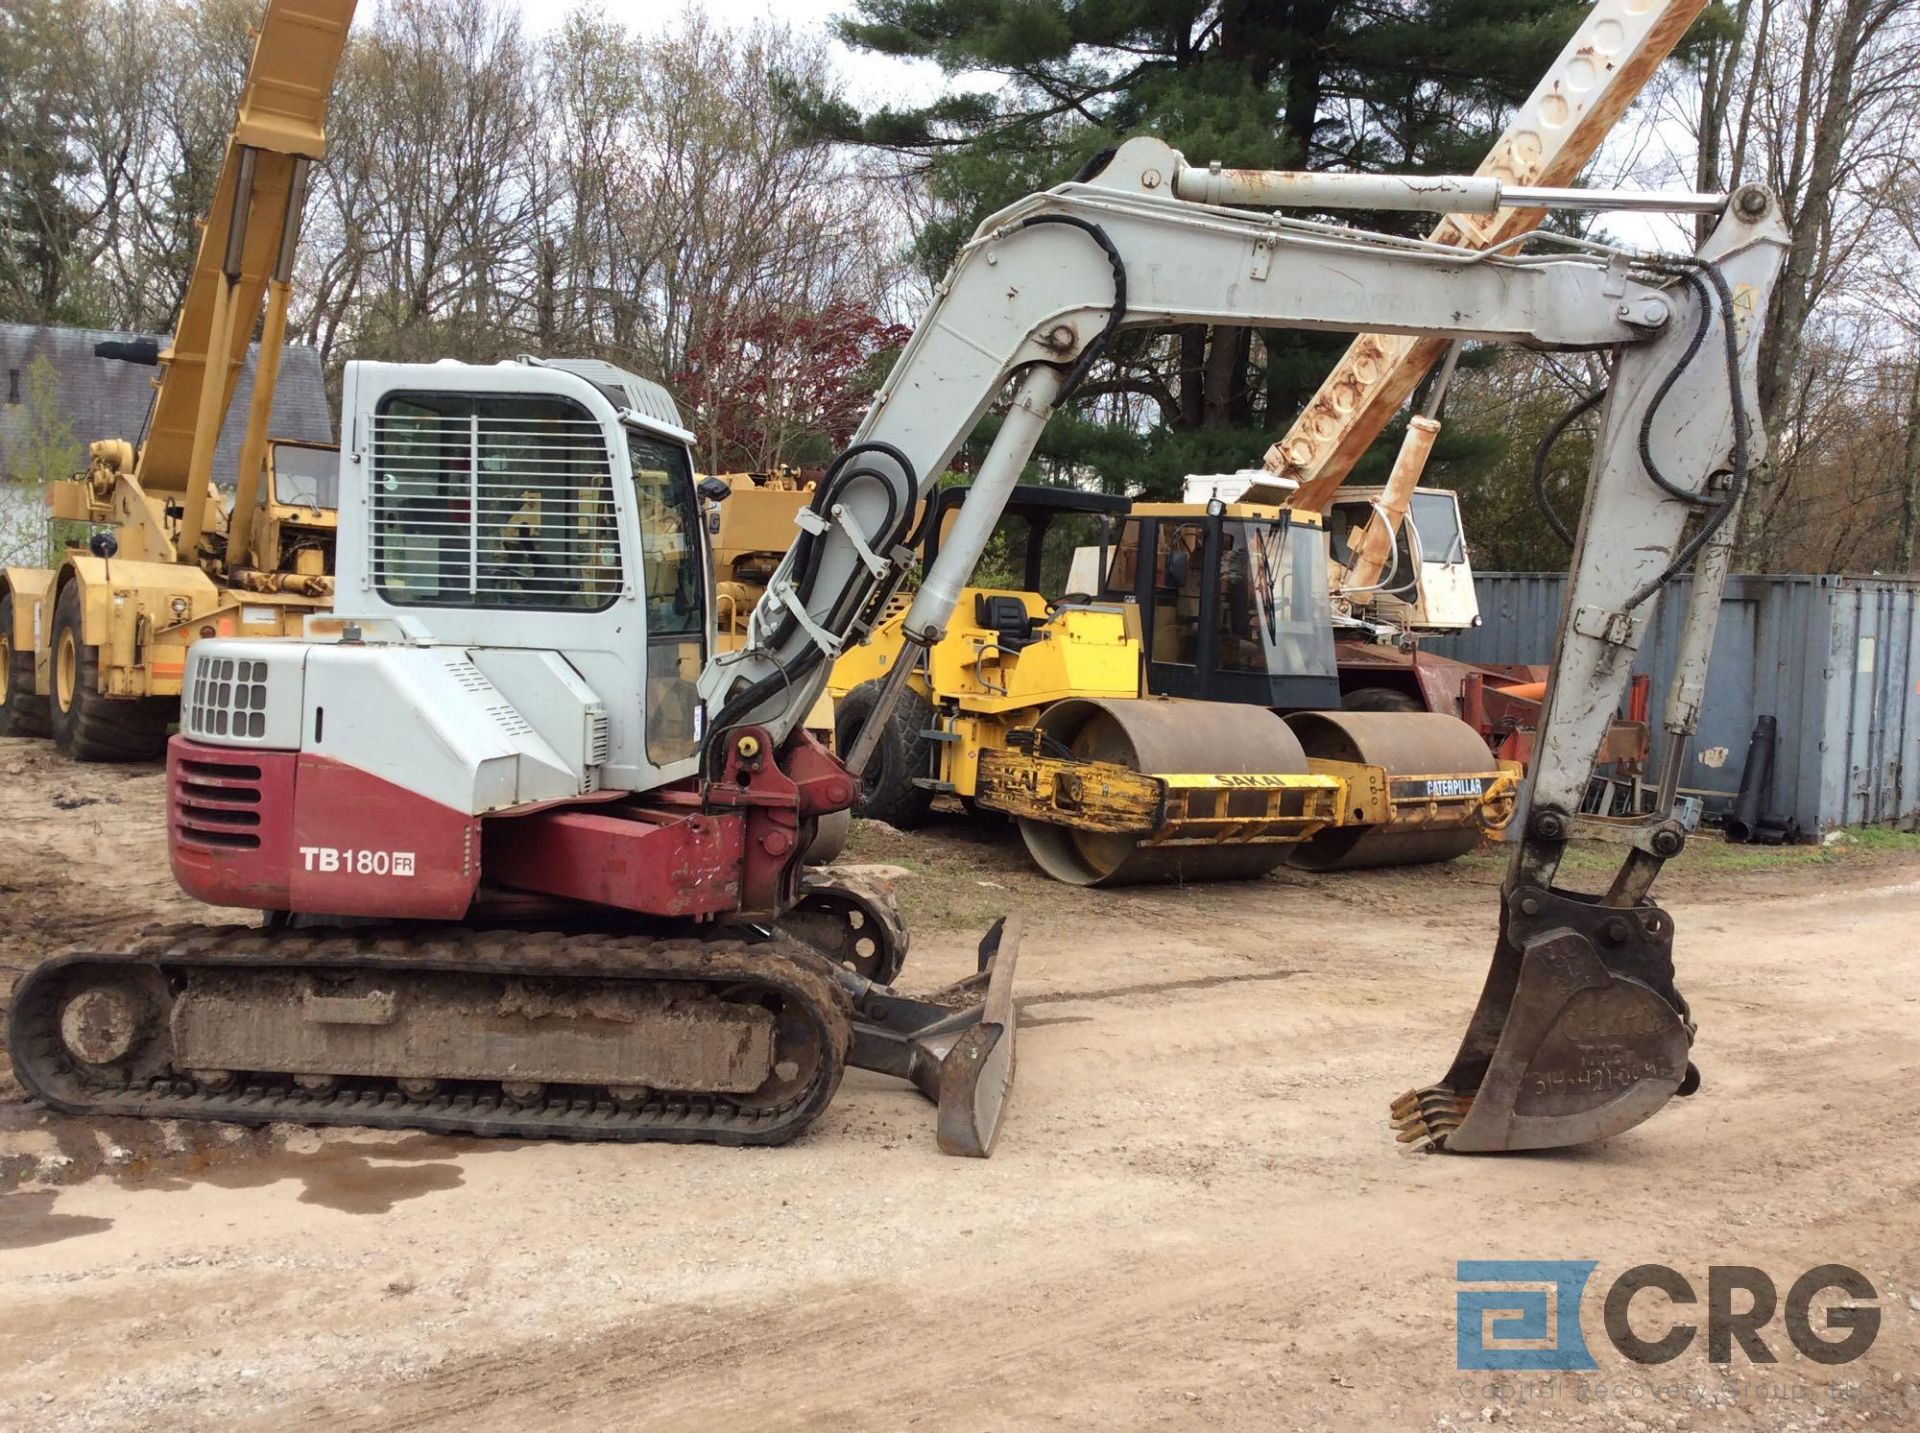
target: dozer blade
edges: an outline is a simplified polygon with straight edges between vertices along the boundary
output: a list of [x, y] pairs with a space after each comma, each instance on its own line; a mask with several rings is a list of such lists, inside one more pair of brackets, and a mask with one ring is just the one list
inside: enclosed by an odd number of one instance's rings
[[1686, 1004], [1673, 985], [1671, 917], [1648, 901], [1626, 908], [1601, 905], [1598, 897], [1520, 886], [1503, 903], [1501, 934], [1489, 974], [1462, 1045], [1443, 1082], [1404, 1093], [1391, 1107], [1399, 1141], [1458, 1154], [1573, 1146], [1601, 1140], [1642, 1123], [1676, 1094], [1692, 1094], [1699, 1078], [1687, 1059], [1693, 1033]]
[[848, 1064], [907, 1079], [937, 1104], [937, 1142], [942, 1153], [983, 1158], [991, 1154], [1013, 1081], [1016, 1013], [1011, 989], [1019, 942], [1018, 917], [997, 920], [979, 946], [978, 970], [974, 975], [925, 1000], [903, 997], [846, 969], [836, 976], [853, 1001], [856, 1012]]

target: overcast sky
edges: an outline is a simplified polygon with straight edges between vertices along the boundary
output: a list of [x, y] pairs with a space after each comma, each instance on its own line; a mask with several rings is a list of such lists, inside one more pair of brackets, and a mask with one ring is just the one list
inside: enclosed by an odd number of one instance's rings
[[[850, 49], [834, 40], [838, 68], [847, 83], [850, 98], [862, 105], [920, 102], [945, 82], [941, 71], [932, 62], [901, 60]], [[853, 11], [853, 0], [688, 0], [724, 23], [744, 25], [771, 16], [802, 30], [825, 31], [833, 18]], [[595, 0], [510, 0], [521, 12], [529, 29], [537, 33], [551, 28], [570, 11]], [[610, 16], [628, 16], [632, 27], [656, 21], [670, 6], [607, 0], [599, 6]]]
[[[676, 3], [693, 4], [727, 25], [744, 25], [772, 16], [804, 31], [827, 32], [833, 19], [853, 12], [857, 0], [670, 0], [636, 4], [636, 0], [509, 0], [522, 14], [529, 31], [543, 34], [576, 7], [596, 4], [609, 15], [627, 18], [631, 27], [654, 24]], [[860, 108], [923, 103], [949, 83], [965, 88], [994, 85], [998, 78], [982, 74], [949, 80], [931, 61], [904, 60], [851, 49], [834, 38], [835, 65], [846, 85], [848, 97]], [[1616, 242], [1652, 248], [1691, 248], [1690, 225], [1665, 216], [1620, 213], [1606, 216], [1603, 226]], [[1598, 182], [1619, 182], [1612, 173], [1595, 173]], [[1612, 169], [1604, 156], [1595, 171]], [[1618, 151], [1624, 138], [1616, 134], [1612, 148]], [[1626, 187], [1647, 187], [1628, 180]]]

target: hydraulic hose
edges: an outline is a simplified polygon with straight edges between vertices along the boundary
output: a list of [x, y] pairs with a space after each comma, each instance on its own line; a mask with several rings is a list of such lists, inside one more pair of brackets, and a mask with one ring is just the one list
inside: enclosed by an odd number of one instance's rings
[[1101, 330], [1084, 348], [1063, 379], [1061, 392], [1054, 401], [1055, 408], [1062, 406], [1108, 349], [1126, 314], [1127, 298], [1127, 272], [1121, 255], [1105, 231], [1090, 221], [1071, 215], [1045, 214], [1028, 218], [1020, 225], [1022, 229], [1051, 224], [1062, 225], [1080, 230], [1093, 238], [1107, 256], [1112, 274], [1114, 292], [1107, 319]]
[[[1700, 298], [1703, 318], [1686, 357], [1662, 386], [1644, 418], [1641, 430], [1642, 462], [1657, 483], [1693, 503], [1711, 508], [1692, 538], [1681, 547], [1664, 571], [1629, 598], [1624, 609], [1630, 611], [1650, 598], [1676, 574], [1689, 566], [1737, 508], [1748, 484], [1750, 464], [1748, 417], [1741, 382], [1738, 339], [1735, 327], [1733, 294], [1722, 273], [1713, 265], [1698, 261], [1686, 261], [1688, 271], [1681, 275]], [[1649, 435], [1654, 413], [1667, 394], [1678, 372], [1698, 349], [1705, 324], [1704, 316], [1708, 285], [1718, 300], [1722, 321], [1724, 358], [1732, 426], [1732, 468], [1725, 496], [1714, 501], [1670, 485], [1651, 462]]]
[[1566, 430], [1583, 415], [1597, 406], [1607, 396], [1608, 388], [1600, 387], [1587, 395], [1555, 421], [1537, 447], [1533, 463], [1530, 486], [1535, 505], [1562, 543], [1570, 550], [1574, 544], [1574, 534], [1554, 508], [1546, 487], [1546, 467], [1552, 451]]
[[[911, 460], [897, 446], [872, 439], [851, 445], [835, 458], [816, 487], [810, 511], [826, 520], [852, 481], [862, 478], [879, 478], [888, 498], [887, 514], [868, 544], [881, 552], [898, 545], [912, 521], [919, 486]], [[711, 721], [703, 753], [709, 770], [713, 769], [723, 736], [765, 700], [809, 674], [825, 654], [811, 644], [789, 661], [730, 697]], [[823, 553], [819, 539], [825, 535], [802, 527], [793, 547], [791, 577], [797, 600], [808, 607]], [[845, 588], [837, 596], [820, 623], [830, 631], [845, 631], [870, 590], [873, 580], [863, 567], [856, 566]], [[791, 638], [798, 626], [798, 618], [787, 610], [764, 645], [775, 650]], [[854, 460], [868, 453], [880, 454], [897, 466], [900, 482], [877, 466], [859, 464]]]
[[[913, 523], [919, 484], [913, 465], [900, 448], [871, 439], [851, 446], [838, 455], [819, 483], [810, 510], [825, 519], [846, 486], [859, 477], [882, 477], [889, 495], [889, 510], [876, 540], [868, 541], [878, 551], [898, 546]], [[1059, 223], [1091, 236], [1108, 258], [1115, 289], [1105, 323], [1068, 370], [1055, 406], [1064, 401], [1109, 348], [1126, 313], [1127, 277], [1124, 262], [1116, 246], [1099, 226], [1073, 215], [1047, 215], [1029, 217], [1020, 228]], [[811, 644], [790, 661], [728, 698], [711, 722], [702, 754], [709, 772], [715, 770], [722, 737], [763, 701], [809, 674], [826, 654]], [[808, 608], [821, 552], [818, 535], [803, 528], [793, 547], [792, 580], [797, 599]], [[830, 631], [844, 632], [870, 591], [872, 582], [857, 569], [843, 592], [834, 601], [820, 624]], [[855, 457], [870, 452], [881, 454], [897, 465], [906, 489], [904, 498], [890, 478], [874, 467], [854, 464]], [[784, 614], [765, 644], [776, 650], [792, 637], [799, 621], [790, 610]]]
[[[1661, 381], [1643, 415], [1637, 436], [1638, 455], [1650, 480], [1667, 493], [1706, 512], [1695, 534], [1682, 545], [1660, 574], [1635, 592], [1625, 603], [1625, 611], [1640, 606], [1693, 561], [1737, 507], [1750, 475], [1749, 425], [1740, 378], [1739, 352], [1731, 290], [1718, 268], [1700, 261], [1678, 260], [1671, 265], [1697, 298], [1697, 319], [1685, 350]], [[1658, 413], [1704, 344], [1713, 302], [1720, 312], [1732, 429], [1732, 468], [1726, 493], [1716, 498], [1677, 485], [1663, 473], [1653, 452], [1652, 429]], [[1568, 427], [1606, 397], [1607, 387], [1589, 394], [1554, 423], [1537, 448], [1530, 479], [1534, 502], [1562, 542], [1571, 549], [1574, 536], [1552, 505], [1546, 489], [1546, 467], [1550, 453]]]

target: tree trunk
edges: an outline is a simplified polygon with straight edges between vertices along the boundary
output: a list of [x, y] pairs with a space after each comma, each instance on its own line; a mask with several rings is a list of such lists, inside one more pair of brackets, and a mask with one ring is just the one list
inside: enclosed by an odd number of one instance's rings
[[1179, 330], [1180, 357], [1177, 428], [1188, 431], [1197, 430], [1205, 419], [1203, 392], [1203, 373], [1207, 350], [1207, 328], [1203, 325], [1186, 325]]
[[1203, 376], [1203, 424], [1208, 427], [1229, 425], [1232, 421], [1231, 404], [1235, 391], [1245, 386], [1239, 359], [1240, 349], [1236, 337], [1245, 330], [1215, 328], [1210, 331]]
[[[1728, 139], [1726, 132], [1733, 102], [1733, 90], [1746, 40], [1752, 0], [1740, 0], [1733, 13], [1734, 33], [1706, 56], [1703, 65], [1697, 159], [1695, 169], [1696, 188], [1711, 192], [1727, 188], [1725, 147]], [[1696, 243], [1705, 239], [1718, 219], [1715, 215], [1702, 214], [1696, 218]], [[1739, 170], [1741, 155], [1736, 152], [1732, 157], [1731, 170]]]
[[[1773, 418], [1782, 403], [1789, 400], [1798, 377], [1806, 327], [1817, 288], [1819, 259], [1828, 249], [1839, 166], [1848, 133], [1856, 69], [1871, 16], [1889, 0], [1846, 0], [1834, 32], [1827, 86], [1813, 130], [1805, 182], [1797, 195], [1783, 195], [1792, 213], [1792, 239], [1776, 288], [1757, 380], [1762, 421]], [[1739, 547], [1743, 557], [1750, 556], [1759, 535], [1759, 503], [1749, 503], [1742, 520]], [[1815, 27], [1810, 23], [1804, 64], [1811, 70], [1820, 57]], [[1804, 91], [1811, 75], [1802, 75]]]
[[1906, 437], [1901, 474], [1902, 486], [1901, 522], [1897, 557], [1899, 571], [1912, 574], [1915, 570], [1916, 542], [1920, 540], [1920, 351], [1915, 351], [1906, 419]]
[[1232, 389], [1228, 396], [1228, 419], [1235, 426], [1245, 428], [1253, 426], [1255, 388], [1251, 369], [1253, 329], [1241, 327], [1216, 333], [1216, 342], [1230, 341], [1234, 353], [1232, 370], [1234, 377]]

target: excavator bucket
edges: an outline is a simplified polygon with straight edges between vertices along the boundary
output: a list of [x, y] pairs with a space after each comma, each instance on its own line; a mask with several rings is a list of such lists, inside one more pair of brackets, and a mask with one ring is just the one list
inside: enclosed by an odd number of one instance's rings
[[1391, 1105], [1399, 1141], [1459, 1154], [1571, 1146], [1599, 1141], [1643, 1122], [1677, 1094], [1692, 1094], [1699, 1078], [1688, 1057], [1693, 1031], [1686, 1004], [1673, 985], [1671, 916], [1648, 901], [1629, 907], [1607, 906], [1597, 897], [1520, 885], [1504, 901], [1500, 937], [1484, 989], [1456, 1058], [1441, 1083], [1407, 1092]]
[[1017, 916], [997, 921], [980, 944], [977, 973], [925, 1000], [903, 997], [846, 969], [836, 975], [855, 1003], [855, 1020], [848, 1064], [906, 1079], [937, 1104], [937, 1142], [942, 1153], [982, 1158], [991, 1154], [1013, 1081], [1016, 1013], [1011, 986], [1020, 941]]

